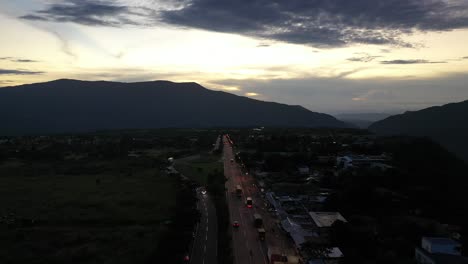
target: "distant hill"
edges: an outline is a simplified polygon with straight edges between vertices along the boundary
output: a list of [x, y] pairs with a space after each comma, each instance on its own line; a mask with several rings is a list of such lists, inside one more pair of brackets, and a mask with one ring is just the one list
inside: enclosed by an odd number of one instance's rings
[[236, 127], [259, 126], [316, 127], [345, 127], [344, 123], [329, 115], [312, 112], [302, 107], [261, 101], [222, 92], [209, 90], [196, 83], [176, 83], [165, 81], [126, 83], [99, 81], [94, 82], [62, 79], [50, 82], [0, 88], [0, 135], [35, 134], [70, 132], [85, 132], [99, 130], [180, 127]]
[[403, 114], [392, 116], [380, 121], [374, 123], [368, 128], [372, 131], [382, 135], [400, 135], [423, 136], [429, 137], [438, 142], [449, 150], [453, 152], [468, 161], [468, 101], [464, 101], [459, 103], [453, 103], [441, 106], [432, 107], [418, 111], [407, 112]]
[[375, 122], [391, 116], [391, 114], [385, 113], [344, 113], [342, 114], [338, 114], [334, 115], [337, 119], [364, 129], [368, 128], [371, 124]]

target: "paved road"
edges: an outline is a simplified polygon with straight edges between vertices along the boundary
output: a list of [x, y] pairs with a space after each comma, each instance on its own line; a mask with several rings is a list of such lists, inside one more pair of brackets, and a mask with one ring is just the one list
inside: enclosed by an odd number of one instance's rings
[[214, 145], [212, 152], [214, 152], [218, 150], [220, 146], [222, 138], [221, 134], [220, 137], [219, 135]]
[[[226, 137], [223, 137], [224, 150], [224, 169], [225, 175], [228, 179], [226, 183], [227, 191], [227, 197], [230, 214], [231, 222], [237, 221], [241, 224], [239, 228], [233, 228], [233, 242], [234, 264], [267, 264], [268, 262], [266, 255], [266, 246], [264, 242], [259, 240], [257, 230], [254, 226], [254, 220], [253, 215], [257, 211], [259, 199], [255, 201], [259, 196], [257, 188], [253, 186], [251, 177], [243, 175], [239, 167], [236, 162], [230, 162], [234, 157], [233, 150]], [[254, 208], [247, 208], [245, 204], [245, 198], [249, 196], [254, 199]], [[237, 185], [241, 185], [243, 189], [243, 194], [242, 198], [236, 197], [235, 190]]]
[[192, 250], [190, 264], [217, 264], [217, 224], [216, 211], [214, 205], [208, 195], [209, 194], [202, 194], [202, 189], [198, 187], [197, 192], [197, 197], [199, 198], [199, 202], [197, 203], [197, 207], [201, 213], [201, 217], [196, 229], [195, 238]]

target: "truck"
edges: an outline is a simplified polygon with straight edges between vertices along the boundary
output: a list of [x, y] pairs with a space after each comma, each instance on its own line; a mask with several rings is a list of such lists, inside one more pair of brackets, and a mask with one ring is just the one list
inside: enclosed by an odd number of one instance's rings
[[263, 223], [263, 220], [260, 214], [256, 213], [254, 215], [254, 223], [255, 227], [259, 228], [262, 227]]
[[259, 238], [262, 242], [263, 241], [265, 240], [265, 236], [266, 232], [264, 228], [258, 228], [257, 230], [258, 232]]
[[253, 202], [251, 197], [247, 197], [246, 200], [246, 205], [248, 208], [252, 208], [253, 206]]
[[237, 185], [236, 188], [236, 193], [237, 197], [241, 197], [242, 195], [242, 189], [240, 185]]

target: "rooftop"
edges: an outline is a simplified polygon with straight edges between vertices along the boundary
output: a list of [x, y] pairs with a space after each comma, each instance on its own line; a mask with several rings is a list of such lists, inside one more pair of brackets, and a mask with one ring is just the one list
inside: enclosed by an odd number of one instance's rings
[[427, 241], [433, 244], [445, 245], [449, 245], [460, 246], [460, 243], [457, 242], [449, 238], [439, 237], [423, 237], [422, 239]]
[[317, 227], [330, 227], [335, 221], [339, 220], [345, 222], [347, 222], [345, 218], [338, 212], [309, 212], [309, 214], [312, 218]]

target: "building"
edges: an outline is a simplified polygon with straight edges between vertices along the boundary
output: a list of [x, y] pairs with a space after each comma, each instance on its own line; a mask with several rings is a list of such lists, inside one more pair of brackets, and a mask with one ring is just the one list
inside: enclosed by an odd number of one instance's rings
[[461, 244], [453, 240], [448, 238], [434, 237], [423, 237], [421, 243], [421, 247], [417, 247], [415, 250], [415, 258], [417, 263], [424, 264], [468, 264], [468, 258], [461, 256]]
[[318, 234], [314, 231], [314, 225], [310, 219], [303, 218], [299, 216], [290, 216], [285, 219], [281, 221], [281, 226], [289, 235], [294, 242], [296, 248], [300, 248], [302, 244], [310, 239], [314, 238], [318, 238]]
[[347, 222], [347, 220], [338, 212], [309, 212], [310, 218], [311, 216], [313, 220], [317, 228], [326, 228], [330, 227], [337, 221]]
[[272, 247], [268, 247], [267, 253], [268, 259], [270, 264], [296, 264], [300, 263], [300, 259], [296, 256], [286, 254], [283, 249]]
[[300, 259], [298, 257], [294, 256], [287, 256], [275, 254], [274, 254], [270, 256], [270, 263], [273, 264], [298, 264], [300, 263]]
[[331, 248], [327, 248], [327, 251], [329, 251], [325, 253], [323, 257], [315, 259], [311, 259], [306, 263], [311, 264], [338, 264], [340, 260], [340, 259], [344, 258], [344, 256], [340, 249], [337, 247], [333, 247]]
[[341, 168], [348, 169], [356, 167], [369, 167], [373, 165], [371, 164], [379, 163], [381, 164], [389, 161], [389, 158], [385, 155], [384, 154], [380, 155], [369, 156], [363, 155], [349, 155], [338, 157], [336, 159], [336, 165]]

